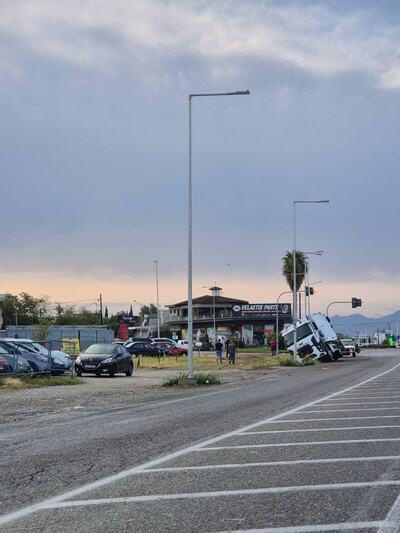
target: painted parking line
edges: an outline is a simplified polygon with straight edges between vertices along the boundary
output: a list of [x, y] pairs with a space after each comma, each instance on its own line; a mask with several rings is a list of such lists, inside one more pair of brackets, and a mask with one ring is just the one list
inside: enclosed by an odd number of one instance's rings
[[398, 407], [393, 407], [371, 408], [362, 408], [340, 409], [331, 409], [309, 410], [304, 410], [300, 412], [304, 413], [321, 413], [334, 412], [363, 411], [380, 411], [395, 410], [399, 410], [400, 406]]
[[298, 446], [328, 445], [335, 444], [364, 444], [382, 442], [391, 442], [400, 441], [400, 438], [383, 438], [379, 439], [363, 439], [341, 440], [317, 441], [307, 442], [309, 441], [301, 442], [289, 442], [262, 444], [236, 445], [218, 446], [200, 447], [195, 450], [198, 452], [222, 450], [238, 449], [261, 448], [287, 447]]
[[398, 533], [400, 530], [400, 495], [394, 503], [382, 525], [379, 528], [378, 533]]
[[298, 433], [314, 432], [327, 431], [344, 431], [359, 430], [382, 429], [387, 429], [400, 428], [400, 425], [381, 425], [379, 426], [357, 426], [339, 427], [317, 428], [303, 429], [305, 428], [297, 429], [275, 430], [255, 431], [251, 431], [238, 433], [238, 435], [261, 435], [265, 434]]
[[372, 401], [344, 401], [343, 403], [335, 400], [334, 402], [324, 402], [320, 404], [323, 406], [340, 406], [345, 405], [343, 406], [350, 405], [371, 405], [392, 404], [400, 404], [400, 400]]
[[381, 480], [379, 481], [360, 482], [331, 484], [309, 485], [298, 485], [282, 487], [272, 487], [249, 489], [198, 492], [167, 494], [153, 494], [149, 495], [102, 498], [95, 499], [62, 501], [49, 501], [43, 505], [43, 509], [55, 509], [76, 507], [101, 506], [108, 504], [129, 503], [139, 503], [172, 500], [181, 500], [205, 498], [209, 498], [267, 494], [284, 494], [294, 492], [313, 492], [328, 491], [382, 487], [393, 487], [400, 486], [400, 480]]
[[[362, 522], [353, 522], [330, 524], [309, 525], [305, 526], [283, 527], [271, 528], [230, 530], [233, 533], [313, 533], [324, 532], [353, 531], [363, 529], [370, 529], [380, 527], [386, 523], [383, 521], [364, 521]], [[395, 530], [384, 529], [386, 533], [395, 533]], [[222, 531], [218, 533], [227, 533]], [[396, 524], [392, 524], [393, 528]], [[387, 526], [389, 528], [389, 522]]]
[[[319, 418], [289, 419], [285, 419], [273, 421], [269, 421], [265, 422], [265, 425], [270, 424], [279, 424], [307, 422], [336, 421], [340, 420], [341, 421], [354, 420], [381, 419], [385, 419], [400, 418], [400, 415], [385, 415], [381, 416], [367, 416], [345, 417], [337, 417]], [[319, 412], [325, 412], [323, 411], [316, 411]]]
[[238, 463], [216, 464], [206, 465], [151, 468], [144, 471], [143, 474], [154, 473], [194, 471], [228, 469], [244, 469], [254, 467], [288, 466], [305, 465], [333, 464], [338, 463], [360, 463], [369, 462], [392, 461], [396, 461], [400, 460], [400, 455], [393, 455], [391, 456], [381, 456], [359, 457], [320, 459], [288, 460], [289, 461], [273, 461], [246, 463]]
[[[207, 439], [201, 443], [195, 444], [149, 461], [143, 464], [127, 469], [121, 471], [117, 473], [80, 486], [75, 489], [65, 492], [36, 504], [30, 505], [13, 512], [0, 516], [0, 526], [22, 518], [41, 510], [50, 508], [49, 506], [55, 506], [62, 503], [67, 504], [66, 500], [100, 488], [143, 472], [147, 469], [155, 467], [167, 462], [187, 455], [197, 450], [201, 446], [205, 447], [210, 446], [226, 438], [236, 436], [238, 433], [251, 430], [266, 424], [284, 419], [284, 418], [298, 413], [316, 405], [327, 399], [334, 398], [342, 394], [358, 388], [382, 376], [386, 376], [400, 367], [400, 362], [392, 367], [359, 383], [307, 403], [288, 410], [274, 416], [263, 419], [259, 421], [215, 437]], [[368, 486], [372, 487], [379, 483], [383, 486], [382, 483], [393, 483], [391, 482], [382, 481]]]

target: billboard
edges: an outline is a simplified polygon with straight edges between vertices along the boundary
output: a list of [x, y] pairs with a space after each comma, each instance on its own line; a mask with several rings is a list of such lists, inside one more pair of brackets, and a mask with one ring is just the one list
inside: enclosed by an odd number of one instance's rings
[[233, 317], [241, 317], [264, 318], [272, 318], [276, 317], [277, 311], [282, 318], [286, 318], [291, 316], [291, 304], [285, 303], [275, 304], [277, 303], [261, 303], [259, 304], [239, 304], [233, 305], [232, 310]]

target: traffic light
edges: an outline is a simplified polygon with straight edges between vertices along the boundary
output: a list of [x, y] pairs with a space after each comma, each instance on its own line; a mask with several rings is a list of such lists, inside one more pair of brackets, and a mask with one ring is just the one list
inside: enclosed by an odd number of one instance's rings
[[306, 286], [305, 288], [305, 292], [306, 296], [309, 296], [314, 295], [314, 288], [312, 287]]
[[353, 297], [351, 302], [352, 304], [352, 308], [354, 308], [361, 307], [362, 303], [362, 300], [358, 298]]

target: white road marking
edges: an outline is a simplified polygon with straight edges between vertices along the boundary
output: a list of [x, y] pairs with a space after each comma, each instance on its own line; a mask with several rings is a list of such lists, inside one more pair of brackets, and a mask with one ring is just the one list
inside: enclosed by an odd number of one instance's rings
[[213, 451], [233, 449], [265, 448], [280, 447], [305, 446], [323, 445], [332, 444], [352, 444], [356, 443], [361, 444], [365, 444], [381, 442], [393, 442], [400, 441], [400, 438], [383, 438], [381, 439], [364, 439], [342, 440], [316, 441], [308, 442], [309, 441], [302, 442], [278, 443], [260, 444], [238, 445], [217, 446], [209, 447], [202, 447], [195, 450], [198, 452], [209, 451]]
[[384, 480], [380, 481], [360, 482], [329, 484], [270, 487], [262, 488], [213, 491], [186, 493], [162, 494], [116, 497], [81, 500], [59, 501], [49, 501], [41, 508], [48, 509], [54, 509], [103, 505], [121, 503], [135, 503], [150, 502], [166, 500], [175, 500], [222, 497], [239, 496], [265, 494], [284, 494], [292, 492], [310, 492], [325, 491], [347, 489], [353, 489], [377, 487], [387, 487], [400, 486], [400, 480]]
[[378, 411], [395, 410], [399, 410], [400, 406], [398, 407], [388, 407], [374, 408], [370, 408], [338, 409], [332, 409], [310, 410], [305, 410], [301, 412], [305, 413], [317, 413], [338, 412], [359, 411]]
[[0, 516], [0, 526], [27, 516], [42, 509], [48, 508], [48, 506], [99, 488], [142, 472], [147, 469], [188, 454], [196, 450], [201, 446], [208, 446], [229, 437], [234, 436], [241, 432], [247, 431], [263, 425], [267, 423], [277, 421], [315, 405], [330, 398], [334, 398], [342, 394], [355, 389], [380, 377], [389, 374], [400, 367], [400, 362], [392, 367], [359, 383], [317, 399], [274, 416], [262, 420], [226, 433], [206, 440], [201, 443], [187, 447], [137, 466], [124, 470], [112, 475], [97, 480], [36, 504], [30, 505], [13, 512]]
[[400, 400], [390, 400], [382, 401], [378, 400], [380, 401], [355, 401], [337, 402], [339, 401], [331, 402], [324, 402], [320, 405], [325, 406], [336, 406], [345, 405], [343, 406], [350, 405], [370, 405], [391, 404], [399, 404]]
[[337, 401], [346, 402], [344, 401], [353, 400], [361, 400], [390, 399], [399, 399], [400, 401], [400, 395], [398, 396], [370, 396], [372, 395], [365, 396], [361, 396], [351, 395], [353, 396], [335, 398]]
[[337, 431], [360, 430], [381, 429], [396, 428], [400, 428], [400, 425], [382, 425], [380, 426], [360, 426], [338, 427], [321, 428], [303, 429], [274, 430], [256, 431], [251, 431], [247, 432], [239, 433], [239, 435], [257, 435], [266, 434], [295, 433], [329, 431]]
[[[381, 526], [384, 523], [380, 521], [372, 521], [370, 522], [353, 522], [330, 524], [311, 525], [303, 526], [269, 528], [267, 528], [242, 530], [244, 529], [236, 530], [229, 530], [233, 533], [306, 533], [331, 532], [344, 531], [349, 530], [353, 531], [361, 529], [369, 529]], [[227, 533], [225, 532], [218, 532], [221, 533]]]
[[381, 456], [359, 457], [342, 458], [320, 459], [310, 459], [287, 461], [273, 461], [263, 462], [241, 463], [214, 464], [210, 465], [185, 466], [177, 467], [167, 467], [147, 469], [141, 473], [144, 475], [150, 473], [177, 472], [205, 470], [230, 469], [240, 468], [259, 467], [284, 466], [307, 465], [329, 464], [355, 462], [395, 461], [400, 459], [400, 455], [395, 455], [393, 456]]
[[398, 533], [400, 530], [400, 495], [396, 500], [389, 512], [387, 516], [381, 525], [377, 533]]
[[330, 421], [334, 421], [341, 420], [339, 421], [349, 420], [353, 420], [376, 419], [400, 418], [400, 415], [385, 415], [381, 416], [371, 416], [349, 417], [340, 417], [318, 418], [294, 419], [286, 419], [274, 421], [268, 421], [264, 424], [270, 424], [274, 423], [279, 424], [293, 423], [304, 422], [313, 422]]

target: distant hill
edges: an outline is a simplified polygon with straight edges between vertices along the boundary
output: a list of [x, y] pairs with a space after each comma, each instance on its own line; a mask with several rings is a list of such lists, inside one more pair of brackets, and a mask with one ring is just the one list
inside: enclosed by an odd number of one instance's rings
[[354, 336], [359, 334], [362, 335], [373, 335], [377, 330], [384, 331], [391, 329], [396, 335], [396, 322], [398, 322], [398, 326], [400, 329], [400, 309], [398, 313], [395, 312], [382, 317], [370, 318], [358, 313], [344, 316], [336, 315], [330, 317], [332, 323], [336, 331], [345, 335]]

